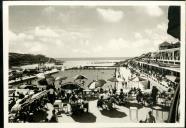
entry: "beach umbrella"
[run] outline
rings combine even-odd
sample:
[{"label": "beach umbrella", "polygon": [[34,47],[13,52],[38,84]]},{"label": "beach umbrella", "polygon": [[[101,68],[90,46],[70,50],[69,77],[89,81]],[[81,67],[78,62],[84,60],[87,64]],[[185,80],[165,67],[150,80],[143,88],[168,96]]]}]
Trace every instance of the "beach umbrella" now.
[{"label": "beach umbrella", "polygon": [[50,75],[46,75],[45,78],[47,82],[47,85],[54,85],[55,79],[54,77]]},{"label": "beach umbrella", "polygon": [[96,87],[96,82],[92,82],[92,84],[91,82],[89,86],[88,84],[88,88],[91,89],[95,89]]},{"label": "beach umbrella", "polygon": [[60,77],[56,77],[55,79],[57,82],[57,80],[61,81],[62,80],[66,80],[68,78],[66,76],[62,77],[58,76]]},{"label": "beach umbrella", "polygon": [[118,78],[114,77],[110,78],[109,77],[108,81],[113,82],[119,82]]},{"label": "beach umbrella", "polygon": [[169,80],[173,82],[175,82],[175,81],[177,77],[172,75],[166,75],[165,77]]},{"label": "beach umbrella", "polygon": [[73,78],[76,80],[78,80],[89,79],[83,75],[77,75]]},{"label": "beach umbrella", "polygon": [[68,82],[70,83],[66,83],[62,84],[61,88],[66,90],[70,90],[79,89],[81,88],[80,85],[79,85],[76,83]]},{"label": "beach umbrella", "polygon": [[37,78],[41,78],[41,79],[45,78],[45,74],[44,73],[40,73],[36,75]]},{"label": "beach umbrella", "polygon": [[32,89],[30,90],[34,89],[38,89],[36,85],[22,85],[18,87],[21,89]]},{"label": "beach umbrella", "polygon": [[94,81],[92,82],[88,85],[89,89],[95,89],[99,87],[101,87],[107,82],[105,80],[101,79],[100,80]]},{"label": "beach umbrella", "polygon": [[117,82],[121,82],[124,81],[124,80],[120,78],[112,77],[113,78],[109,78],[108,81],[116,83],[115,84],[115,88],[116,88],[116,84]]},{"label": "beach umbrella", "polygon": [[141,82],[146,80],[148,80],[139,76],[137,76],[132,78],[131,77],[130,81],[137,82],[138,82],[138,89],[139,87],[139,82]]},{"label": "beach umbrella", "polygon": [[139,76],[135,76],[137,77],[131,78],[131,81],[135,82],[139,82],[147,80],[146,79]]}]

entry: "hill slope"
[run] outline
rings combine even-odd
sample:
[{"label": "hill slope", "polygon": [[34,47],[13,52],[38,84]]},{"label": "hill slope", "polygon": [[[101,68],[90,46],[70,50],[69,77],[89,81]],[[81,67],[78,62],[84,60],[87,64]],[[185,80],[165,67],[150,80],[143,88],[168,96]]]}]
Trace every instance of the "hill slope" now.
[{"label": "hill slope", "polygon": [[42,63],[40,62],[44,63],[49,61],[51,62],[55,62],[55,59],[54,58],[50,58],[40,54],[36,55],[31,54],[27,54],[13,53],[9,53],[9,64],[10,68],[12,66],[17,66],[29,64]]}]

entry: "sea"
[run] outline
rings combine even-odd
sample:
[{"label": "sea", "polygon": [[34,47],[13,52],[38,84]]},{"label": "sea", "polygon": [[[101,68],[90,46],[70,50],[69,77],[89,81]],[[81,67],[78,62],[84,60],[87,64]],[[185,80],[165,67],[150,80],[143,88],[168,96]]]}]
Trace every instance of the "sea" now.
[{"label": "sea", "polygon": [[[97,57],[93,58],[57,58],[55,59],[59,60],[63,62],[62,68],[65,69],[76,67],[89,66],[112,66],[117,62],[123,61],[129,58],[130,57]],[[27,65],[21,66],[21,68],[26,69],[34,68],[38,67],[38,64],[34,64],[30,65]],[[49,63],[45,64],[45,66],[49,67],[54,66],[54,63]]]},{"label": "sea", "polygon": [[95,58],[59,58],[58,60],[64,61],[63,62],[63,68],[65,69],[74,67],[89,66],[112,66],[117,62],[123,61],[129,58],[130,57],[99,57]]}]

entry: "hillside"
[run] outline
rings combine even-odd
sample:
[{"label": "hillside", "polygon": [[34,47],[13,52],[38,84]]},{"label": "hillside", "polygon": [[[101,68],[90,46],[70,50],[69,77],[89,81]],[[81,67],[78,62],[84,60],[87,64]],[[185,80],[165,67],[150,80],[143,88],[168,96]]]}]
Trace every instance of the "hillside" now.
[{"label": "hillside", "polygon": [[40,54],[36,55],[31,54],[27,54],[13,53],[9,53],[9,67],[13,66],[17,66],[30,64],[41,63],[41,62],[44,63],[49,61],[51,62],[55,62],[55,59],[54,58],[50,58]]}]

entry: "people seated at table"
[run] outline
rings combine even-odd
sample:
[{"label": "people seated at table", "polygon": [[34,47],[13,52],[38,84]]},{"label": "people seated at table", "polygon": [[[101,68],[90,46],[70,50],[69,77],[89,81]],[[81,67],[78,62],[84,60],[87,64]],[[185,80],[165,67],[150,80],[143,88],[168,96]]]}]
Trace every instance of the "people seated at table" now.
[{"label": "people seated at table", "polygon": [[55,90],[53,88],[49,88],[48,97],[50,103],[53,104],[55,100]]},{"label": "people seated at table", "polygon": [[76,92],[73,92],[70,97],[69,99],[69,103],[76,103],[78,100],[78,96],[74,93]]},{"label": "people seated at table", "polygon": [[113,100],[109,97],[105,102],[105,103],[107,110],[112,110],[113,108]]},{"label": "people seated at table", "polygon": [[158,93],[158,89],[154,86],[153,86],[151,94],[152,101],[154,105],[155,105],[157,101],[156,101]]},{"label": "people seated at table", "polygon": [[101,96],[98,100],[97,103],[97,107],[99,107],[103,108],[104,100],[103,98],[105,97]]},{"label": "people seated at table", "polygon": [[118,104],[122,104],[126,101],[124,91],[123,93],[123,89],[120,89],[120,93],[118,97]]},{"label": "people seated at table", "polygon": [[83,108],[86,109],[86,112],[90,111],[89,110],[89,105],[86,97],[84,97],[83,100],[82,105],[83,103]]},{"label": "people seated at table", "polygon": [[143,95],[141,91],[141,89],[139,89],[137,94],[136,99],[138,103],[141,103],[143,99]]}]

